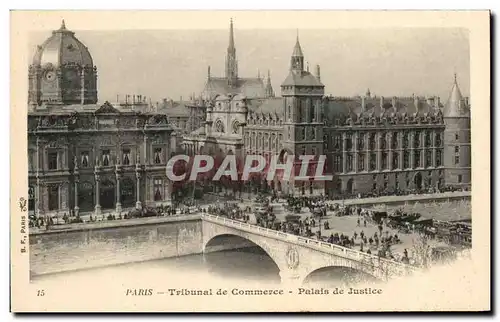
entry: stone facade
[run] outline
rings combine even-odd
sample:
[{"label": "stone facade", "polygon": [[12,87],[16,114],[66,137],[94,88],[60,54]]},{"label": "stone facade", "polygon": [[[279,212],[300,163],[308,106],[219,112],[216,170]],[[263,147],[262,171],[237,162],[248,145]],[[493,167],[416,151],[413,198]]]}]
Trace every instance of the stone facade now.
[{"label": "stone facade", "polygon": [[412,190],[424,190],[448,186],[471,187],[470,112],[469,98],[462,96],[456,78],[448,101],[443,105],[439,97],[410,96],[378,97],[371,94],[369,90],[363,96],[349,97],[324,96],[325,87],[321,82],[320,67],[316,66],[315,76],[309,72],[309,67],[304,66],[304,57],[298,37],[290,61],[290,72],[281,85],[281,97],[263,97],[243,95],[239,90],[224,90],[205,99],[205,125],[183,137],[183,145],[187,154],[198,154],[208,150],[222,154],[233,153],[238,155],[259,154],[269,159],[271,155],[326,155],[326,174],[333,174],[333,180],[326,182],[287,182],[275,177],[271,184],[284,192],[300,194],[321,192],[330,195],[392,192]]},{"label": "stone facade", "polygon": [[[172,130],[165,115],[151,110],[141,96],[131,105],[115,107],[108,102],[96,105],[97,97],[96,83],[82,76],[80,85],[70,82],[62,78],[51,79],[54,75],[64,74],[64,69],[70,66],[84,75],[86,69],[97,72],[87,48],[64,25],[38,49],[30,69],[29,79],[32,85],[29,92],[30,104],[28,116],[29,209],[39,215],[87,212],[101,213],[104,209],[120,211],[124,208],[139,207],[144,204],[151,205],[168,199],[169,193],[165,169],[170,153],[170,135]],[[37,86],[38,78],[33,78],[32,70],[45,70],[45,82],[52,83],[53,87]],[[44,99],[50,96],[58,99]],[[79,56],[74,53],[81,50]],[[79,86],[79,92],[73,88]]]}]

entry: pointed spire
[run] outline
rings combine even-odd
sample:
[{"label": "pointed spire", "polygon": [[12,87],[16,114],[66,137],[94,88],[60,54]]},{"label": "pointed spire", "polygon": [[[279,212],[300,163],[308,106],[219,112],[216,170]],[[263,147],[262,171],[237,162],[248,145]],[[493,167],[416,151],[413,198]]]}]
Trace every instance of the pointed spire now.
[{"label": "pointed spire", "polygon": [[454,73],[454,82],[447,102],[445,106],[445,116],[454,117],[462,115],[466,112],[464,108],[465,106],[463,97],[457,81],[457,75],[458,74]]},{"label": "pointed spire", "polygon": [[303,53],[300,45],[298,29],[297,30],[296,43],[293,51],[292,56],[297,57],[303,57]]},{"label": "pointed spire", "polygon": [[61,27],[60,28],[61,30],[65,30],[66,28],[64,19],[62,19]]},{"label": "pointed spire", "polygon": [[270,70],[268,70],[267,85],[266,83],[265,93],[267,98],[274,97],[275,97],[275,95],[274,91],[272,87],[271,81]]},{"label": "pointed spire", "polygon": [[212,66],[208,65],[207,76],[209,80],[211,77],[211,67]]},{"label": "pointed spire", "polygon": [[234,38],[233,21],[231,17],[230,22],[230,28],[229,43],[228,50],[233,50],[235,49]]}]

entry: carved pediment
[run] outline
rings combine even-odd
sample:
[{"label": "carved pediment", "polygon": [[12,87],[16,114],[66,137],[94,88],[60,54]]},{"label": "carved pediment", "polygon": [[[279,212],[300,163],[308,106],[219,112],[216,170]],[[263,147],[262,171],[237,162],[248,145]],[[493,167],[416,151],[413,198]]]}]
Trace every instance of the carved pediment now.
[{"label": "carved pediment", "polygon": [[149,118],[147,123],[151,126],[160,125],[166,125],[168,122],[167,116],[162,114],[157,114],[153,115]]},{"label": "carved pediment", "polygon": [[120,113],[119,110],[118,110],[112,106],[112,104],[107,101],[99,108],[99,109],[95,111],[95,114],[108,113],[118,114]]}]

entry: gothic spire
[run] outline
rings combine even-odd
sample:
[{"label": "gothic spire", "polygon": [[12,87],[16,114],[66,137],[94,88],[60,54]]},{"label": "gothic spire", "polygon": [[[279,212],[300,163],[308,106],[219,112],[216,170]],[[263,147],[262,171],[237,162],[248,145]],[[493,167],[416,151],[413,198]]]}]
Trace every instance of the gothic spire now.
[{"label": "gothic spire", "polygon": [[238,70],[234,40],[233,22],[231,17],[230,24],[230,28],[229,43],[227,51],[226,60],[226,71],[225,75],[227,79],[229,85],[234,85],[238,77]]},{"label": "gothic spire", "polygon": [[265,94],[267,98],[275,97],[275,95],[274,91],[272,87],[271,81],[270,70],[268,70],[267,83],[266,82]]},{"label": "gothic spire", "polygon": [[292,56],[297,57],[303,57],[303,53],[300,44],[298,31],[297,29],[296,43],[293,51]]},{"label": "gothic spire", "polygon": [[230,30],[229,41],[228,52],[235,52],[234,36],[233,25],[233,21],[231,17],[230,22]]},{"label": "gothic spire", "polygon": [[291,60],[290,69],[297,72],[302,72],[304,69],[304,58],[302,50],[300,44],[299,40],[298,31],[297,32],[297,36],[296,41],[291,58]]}]

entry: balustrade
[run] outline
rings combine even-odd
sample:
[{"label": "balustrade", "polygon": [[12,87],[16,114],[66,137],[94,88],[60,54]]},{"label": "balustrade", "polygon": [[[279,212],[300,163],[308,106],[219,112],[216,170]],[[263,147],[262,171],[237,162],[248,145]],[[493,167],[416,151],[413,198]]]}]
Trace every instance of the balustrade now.
[{"label": "balustrade", "polygon": [[372,266],[378,267],[383,263],[386,268],[391,267],[399,272],[404,272],[414,270],[415,268],[405,264],[388,259],[382,258],[373,254],[368,254],[334,244],[327,243],[312,239],[281,232],[242,222],[223,217],[207,214],[203,214],[202,217],[227,224],[234,227],[241,228],[245,227],[247,231],[257,231],[261,234],[266,233],[274,238],[281,237],[286,240],[309,245],[310,246],[319,248],[323,251],[330,249],[335,254],[343,253],[339,256],[347,257],[346,258],[358,261],[369,261]]}]

